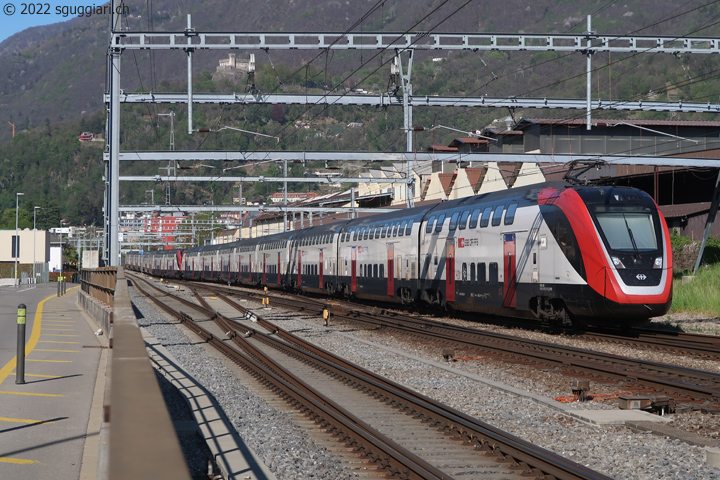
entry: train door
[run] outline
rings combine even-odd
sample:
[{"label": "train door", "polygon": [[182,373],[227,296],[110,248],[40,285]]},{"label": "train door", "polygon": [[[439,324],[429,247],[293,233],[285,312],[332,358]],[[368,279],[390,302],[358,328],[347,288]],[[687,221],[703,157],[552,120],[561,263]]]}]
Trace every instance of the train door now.
[{"label": "train door", "polygon": [[282,252],[278,251],[277,256],[277,284],[280,285],[281,283],[281,253]]},{"label": "train door", "polygon": [[455,250],[454,239],[447,239],[446,246],[446,301],[451,302],[455,302]]},{"label": "train door", "polygon": [[268,254],[263,253],[263,264],[262,271],[263,269],[262,278],[262,283],[264,284],[268,283],[266,281],[266,268],[267,266],[266,261]]},{"label": "train door", "polygon": [[324,267],[324,249],[320,248],[319,251],[319,288],[323,289],[324,271],[323,273]]},{"label": "train door", "polygon": [[504,301],[503,303],[505,307],[516,308],[516,234],[503,234],[504,252],[503,256],[504,262]]},{"label": "train door", "polygon": [[299,288],[302,284],[302,273],[301,275],[302,269],[302,251],[298,249],[298,261],[297,270],[298,268],[297,277],[297,285]]},{"label": "train door", "polygon": [[252,254],[249,254],[248,263],[248,279],[249,283],[252,283],[252,270],[253,272],[252,265]]},{"label": "train door", "polygon": [[242,283],[242,265],[243,255],[239,255],[238,260],[238,283]]},{"label": "train door", "polygon": [[356,292],[357,290],[357,251],[357,247],[353,246],[351,253],[351,292]]},{"label": "train door", "polygon": [[388,243],[387,246],[387,295],[391,297],[394,296],[394,280],[395,276],[394,261],[394,246],[392,243]]}]

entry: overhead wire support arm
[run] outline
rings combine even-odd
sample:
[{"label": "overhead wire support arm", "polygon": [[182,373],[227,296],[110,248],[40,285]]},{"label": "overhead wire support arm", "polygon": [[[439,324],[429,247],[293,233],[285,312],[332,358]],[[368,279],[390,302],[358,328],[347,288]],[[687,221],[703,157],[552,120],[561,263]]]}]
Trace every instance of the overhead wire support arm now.
[{"label": "overhead wire support arm", "polygon": [[[193,93],[193,103],[204,104],[238,104],[242,105],[259,104],[303,105],[310,104],[316,105],[398,107],[403,106],[403,97],[389,94],[375,95],[352,94],[338,95],[280,94],[237,94]],[[502,97],[413,96],[409,94],[408,99],[409,104],[416,108],[431,107],[456,107],[544,109],[586,109],[587,103],[585,99]],[[612,101],[597,99],[591,101],[591,108],[595,110],[648,111],[690,113],[720,113],[720,104],[693,102],[670,102],[666,101],[626,100]],[[187,102],[187,95],[180,93],[131,93],[123,92],[120,96],[120,103],[154,103],[181,104]],[[105,102],[109,102],[108,95]]]},{"label": "overhead wire support arm", "polygon": [[[329,32],[317,33],[299,32],[295,33],[219,32],[206,33],[192,32],[197,41],[192,47],[199,50],[355,50],[361,47],[365,50],[383,50],[390,49],[413,50],[524,51],[587,52],[588,34],[479,34],[433,33],[420,32],[416,33],[387,32],[377,33],[357,33]],[[619,53],[715,54],[720,53],[720,37],[710,37],[592,35],[597,44],[593,46],[594,53],[608,52]],[[143,50],[147,49],[162,50],[179,50],[187,48],[187,32],[118,32],[113,33],[114,40],[122,49]]]}]

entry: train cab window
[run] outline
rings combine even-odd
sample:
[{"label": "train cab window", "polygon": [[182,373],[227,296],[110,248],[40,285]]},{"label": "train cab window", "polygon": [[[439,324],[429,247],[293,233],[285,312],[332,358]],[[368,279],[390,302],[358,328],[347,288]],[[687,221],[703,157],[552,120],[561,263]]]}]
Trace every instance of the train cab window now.
[{"label": "train cab window", "polygon": [[475,264],[473,261],[470,265],[470,282],[472,283],[476,283],[476,275]]},{"label": "train cab window", "polygon": [[478,283],[483,284],[485,284],[487,280],[486,279],[486,265],[483,261],[483,263],[478,263],[477,266],[477,275]]},{"label": "train cab window", "polygon": [[402,236],[404,235],[407,224],[407,221],[403,221],[400,225],[398,229],[398,236]]},{"label": "train cab window", "polygon": [[517,207],[517,203],[512,203],[508,208],[505,214],[504,221],[504,225],[511,225],[513,224],[516,211]]},{"label": "train cab window", "polygon": [[432,233],[433,229],[433,225],[435,220],[435,216],[431,216],[428,220],[426,227],[426,233]]},{"label": "train cab window", "polygon": [[492,217],[492,226],[499,226],[501,222],[504,208],[504,206],[496,206]]},{"label": "train cab window", "polygon": [[441,214],[439,217],[435,227],[435,232],[437,233],[441,232],[443,227],[444,223],[446,217],[445,214]]},{"label": "train cab window", "polygon": [[463,212],[461,217],[460,218],[459,224],[458,226],[460,230],[466,229],[467,225],[467,220],[471,211],[467,210]]},{"label": "train cab window", "polygon": [[458,222],[459,212],[455,212],[452,216],[450,220],[449,226],[449,230],[452,231],[456,230]]},{"label": "train cab window", "polygon": [[490,285],[494,285],[498,284],[498,263],[494,262],[490,262],[492,263],[489,263],[489,283]]},{"label": "train cab window", "polygon": [[472,212],[472,216],[470,217],[469,224],[469,228],[473,229],[477,227],[478,219],[481,211],[480,209],[476,209]]},{"label": "train cab window", "polygon": [[486,207],[483,211],[481,220],[480,221],[480,227],[483,228],[488,226],[491,214],[492,208],[490,207]]}]

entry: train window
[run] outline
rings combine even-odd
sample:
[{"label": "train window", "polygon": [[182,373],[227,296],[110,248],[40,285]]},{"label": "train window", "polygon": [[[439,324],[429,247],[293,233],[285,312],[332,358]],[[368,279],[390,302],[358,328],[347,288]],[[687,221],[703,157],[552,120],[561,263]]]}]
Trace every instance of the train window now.
[{"label": "train window", "polygon": [[512,203],[508,208],[505,214],[504,221],[504,225],[511,225],[513,224],[516,211],[517,207],[517,203]]},{"label": "train window", "polygon": [[490,207],[486,207],[483,211],[481,220],[480,221],[480,227],[483,228],[488,226],[490,217],[491,215],[492,208]]},{"label": "train window", "polygon": [[470,218],[469,224],[469,228],[475,228],[477,227],[478,219],[481,211],[480,209],[476,209],[472,212],[472,216]]},{"label": "train window", "polygon": [[435,216],[431,216],[428,220],[426,227],[426,233],[432,233],[433,229],[433,225],[435,220]]},{"label": "train window", "polygon": [[369,236],[370,232],[370,228],[368,227],[363,227],[363,240],[367,240]]},{"label": "train window", "polygon": [[462,265],[462,281],[467,281],[467,265],[468,264],[464,263]]},{"label": "train window", "polygon": [[373,264],[373,278],[377,278],[378,276],[378,264]]},{"label": "train window", "polygon": [[375,227],[370,227],[369,230],[369,237],[367,237],[371,240],[375,238]]},{"label": "train window", "polygon": [[358,233],[357,229],[353,229],[352,236],[352,241],[356,241],[357,239]]},{"label": "train window", "polygon": [[384,264],[380,264],[379,267],[379,278],[384,278]]},{"label": "train window", "polygon": [[478,283],[483,284],[487,283],[486,282],[486,265],[483,261],[483,263],[478,263],[477,266],[477,275]]},{"label": "train window", "polygon": [[441,214],[439,217],[435,227],[435,232],[437,233],[441,232],[444,224],[445,218],[446,217],[445,214]]},{"label": "train window", "polygon": [[462,229],[460,230],[466,229],[467,224],[467,220],[471,211],[467,210],[463,212],[461,218],[460,216],[459,229]]},{"label": "train window", "polygon": [[503,206],[496,206],[492,217],[492,226],[499,226],[501,222],[504,208],[504,204]]},{"label": "train window", "polygon": [[476,281],[476,275],[475,264],[473,261],[470,265],[470,281],[471,283],[475,283]]},{"label": "train window", "polygon": [[412,232],[413,220],[410,220],[405,230],[405,235],[411,235]]},{"label": "train window", "polygon": [[384,225],[381,230],[381,238],[386,238],[387,231],[388,229],[388,225]]},{"label": "train window", "polygon": [[457,225],[459,214],[459,212],[455,212],[450,219],[449,228],[450,231],[453,231],[457,229]]},{"label": "train window", "polygon": [[403,236],[407,225],[407,221],[403,221],[400,225],[398,229],[398,234],[399,236]]},{"label": "train window", "polygon": [[489,263],[489,283],[490,285],[494,285],[498,284],[498,263],[494,262],[490,262],[492,263]]}]

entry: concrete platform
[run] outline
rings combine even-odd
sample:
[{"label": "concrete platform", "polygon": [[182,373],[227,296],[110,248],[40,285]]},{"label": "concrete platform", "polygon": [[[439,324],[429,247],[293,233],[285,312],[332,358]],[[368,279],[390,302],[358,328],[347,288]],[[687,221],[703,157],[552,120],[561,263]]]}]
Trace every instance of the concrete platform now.
[{"label": "concrete platform", "polygon": [[[57,284],[40,284],[0,287],[0,376],[0,478],[65,479],[97,479],[98,446],[101,424],[107,347],[102,343],[107,339],[95,335],[96,327],[88,322],[76,303],[79,286],[68,285],[65,296],[57,297]],[[27,308],[25,370],[25,384],[16,384],[17,305],[23,302]]]}]

